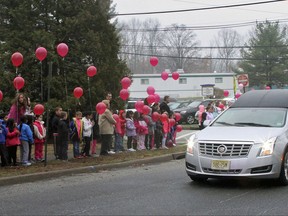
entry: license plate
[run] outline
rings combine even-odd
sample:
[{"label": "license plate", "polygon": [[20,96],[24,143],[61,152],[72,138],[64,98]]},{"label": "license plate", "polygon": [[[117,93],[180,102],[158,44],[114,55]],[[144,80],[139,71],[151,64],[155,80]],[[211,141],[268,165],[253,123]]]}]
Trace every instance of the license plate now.
[{"label": "license plate", "polygon": [[221,170],[227,170],[229,169],[230,161],[224,160],[213,160],[211,166],[212,169]]}]

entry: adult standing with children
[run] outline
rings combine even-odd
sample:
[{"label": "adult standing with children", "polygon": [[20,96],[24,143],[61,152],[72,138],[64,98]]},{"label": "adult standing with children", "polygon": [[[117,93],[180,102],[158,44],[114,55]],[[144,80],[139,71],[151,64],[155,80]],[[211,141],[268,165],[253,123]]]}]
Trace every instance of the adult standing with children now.
[{"label": "adult standing with children", "polygon": [[100,155],[108,155],[110,151],[110,146],[112,143],[112,138],[114,131],[114,127],[113,127],[116,123],[116,121],[113,117],[112,113],[110,110],[110,101],[108,100],[104,100],[102,101],[106,106],[106,108],[104,113],[99,115],[99,121],[98,119],[99,128],[99,132],[101,136],[102,143],[101,144],[101,148]]}]

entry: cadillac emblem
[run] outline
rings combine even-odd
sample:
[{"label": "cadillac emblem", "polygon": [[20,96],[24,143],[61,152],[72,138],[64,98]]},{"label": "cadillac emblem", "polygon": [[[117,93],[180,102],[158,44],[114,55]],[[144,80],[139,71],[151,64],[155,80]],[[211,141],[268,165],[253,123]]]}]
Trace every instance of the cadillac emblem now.
[{"label": "cadillac emblem", "polygon": [[226,153],[227,149],[227,147],[226,146],[222,144],[223,145],[221,145],[217,147],[217,151],[219,154],[223,154]]}]

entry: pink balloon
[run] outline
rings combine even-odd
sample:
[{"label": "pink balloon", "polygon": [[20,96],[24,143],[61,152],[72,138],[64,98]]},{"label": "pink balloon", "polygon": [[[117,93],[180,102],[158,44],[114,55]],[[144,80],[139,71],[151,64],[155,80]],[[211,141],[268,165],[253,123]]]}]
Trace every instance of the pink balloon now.
[{"label": "pink balloon", "polygon": [[141,113],[144,106],[144,102],[140,100],[138,100],[135,104],[134,106],[136,110],[140,113]]},{"label": "pink balloon", "polygon": [[88,67],[86,72],[88,77],[92,77],[96,75],[97,73],[97,68],[94,66],[90,66]]},{"label": "pink balloon", "polygon": [[99,102],[96,106],[96,110],[98,113],[99,114],[103,114],[105,111],[107,107],[106,106],[103,102]]},{"label": "pink balloon", "polygon": [[169,75],[168,72],[165,71],[161,73],[161,76],[164,81],[168,79]]},{"label": "pink balloon", "polygon": [[178,72],[174,72],[172,73],[172,77],[174,80],[178,80],[180,75],[179,74]]},{"label": "pink balloon", "polygon": [[119,92],[121,93],[119,94],[121,99],[123,100],[127,100],[129,98],[129,94],[130,95],[128,90],[127,89],[123,89]]},{"label": "pink balloon", "polygon": [[160,96],[158,94],[154,94],[155,99],[155,103],[159,103],[160,101]]},{"label": "pink balloon", "polygon": [[159,120],[159,118],[160,114],[157,112],[153,112],[151,118],[152,116],[152,120],[155,122]]},{"label": "pink balloon", "polygon": [[60,56],[64,58],[68,53],[69,48],[68,47],[65,43],[62,43],[58,44],[57,48],[57,52]]},{"label": "pink balloon", "polygon": [[156,57],[151,57],[150,59],[150,63],[153,67],[157,66],[158,62],[158,58]]},{"label": "pink balloon", "polygon": [[117,114],[113,114],[113,118],[114,118],[116,122],[119,122],[119,116]]},{"label": "pink balloon", "polygon": [[23,55],[19,52],[15,52],[11,57],[11,59],[13,66],[17,67],[21,65],[23,62]]},{"label": "pink balloon", "polygon": [[3,98],[3,94],[1,90],[0,91],[0,100],[1,102]]},{"label": "pink balloon", "polygon": [[175,113],[174,116],[176,121],[178,122],[181,118],[181,114],[179,113]]},{"label": "pink balloon", "polygon": [[181,125],[177,125],[176,127],[176,131],[179,132],[181,132],[183,128],[182,127]]},{"label": "pink balloon", "polygon": [[154,87],[150,86],[148,86],[146,90],[147,94],[150,95],[154,95],[155,91]]},{"label": "pink balloon", "polygon": [[224,90],[224,91],[223,93],[224,97],[228,97],[229,95],[229,91],[228,90]]},{"label": "pink balloon", "polygon": [[14,79],[13,83],[15,88],[18,90],[22,89],[24,87],[25,81],[21,76],[18,76]]},{"label": "pink balloon", "polygon": [[160,117],[161,121],[165,121],[169,118],[168,117],[164,112],[163,115],[162,113]]},{"label": "pink balloon", "polygon": [[75,98],[80,98],[83,94],[83,89],[81,87],[78,87],[74,88],[74,89],[73,93]]},{"label": "pink balloon", "polygon": [[153,95],[149,95],[147,98],[148,105],[149,104],[151,104],[155,102],[155,96]]},{"label": "pink balloon", "polygon": [[237,99],[241,96],[241,93],[236,93],[235,96],[236,100]]},{"label": "pink balloon", "polygon": [[265,88],[266,90],[270,90],[272,88],[270,86],[266,86]]},{"label": "pink balloon", "polygon": [[177,122],[173,119],[169,119],[169,123],[170,127],[173,127],[176,123]]},{"label": "pink balloon", "polygon": [[131,82],[130,78],[126,77],[124,77],[121,81],[122,88],[125,89],[129,88],[131,84]]},{"label": "pink balloon", "polygon": [[42,104],[39,104],[35,105],[35,106],[33,110],[36,115],[42,115],[44,111],[44,106]]},{"label": "pink balloon", "polygon": [[145,105],[144,105],[142,109],[142,113],[146,115],[150,113],[150,109],[149,106]]},{"label": "pink balloon", "polygon": [[43,61],[47,56],[47,50],[43,47],[38,47],[35,52],[36,57],[39,61]]},{"label": "pink balloon", "polygon": [[220,109],[223,110],[224,110],[225,107],[224,104],[220,103],[219,106]]}]

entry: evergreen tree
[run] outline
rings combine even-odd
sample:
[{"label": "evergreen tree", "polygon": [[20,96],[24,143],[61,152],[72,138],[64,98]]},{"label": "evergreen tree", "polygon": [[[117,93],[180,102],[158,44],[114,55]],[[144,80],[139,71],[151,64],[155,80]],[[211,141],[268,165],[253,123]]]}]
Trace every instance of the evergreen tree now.
[{"label": "evergreen tree", "polygon": [[277,21],[276,23],[267,21],[264,23],[257,23],[255,30],[252,33],[247,45],[250,47],[248,50],[242,50],[242,56],[245,60],[242,61],[239,65],[242,70],[249,75],[249,80],[250,86],[258,86],[263,87],[263,85],[275,85],[281,87],[288,84],[287,68],[288,64],[287,53],[288,55],[287,40],[287,31],[286,27],[281,27]]}]

